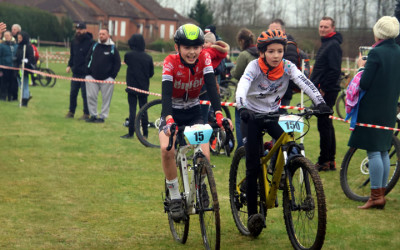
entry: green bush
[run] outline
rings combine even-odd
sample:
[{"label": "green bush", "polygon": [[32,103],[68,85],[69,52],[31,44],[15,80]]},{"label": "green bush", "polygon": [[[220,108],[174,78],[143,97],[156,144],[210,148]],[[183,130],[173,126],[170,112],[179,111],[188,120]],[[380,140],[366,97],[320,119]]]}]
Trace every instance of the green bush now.
[{"label": "green bush", "polygon": [[64,41],[64,37],[72,37],[74,33],[73,29],[73,25],[71,19],[67,18],[63,18],[59,21],[55,16],[48,12],[41,10],[37,8],[22,6],[17,5],[8,3],[0,3],[0,13],[1,21],[7,24],[7,27],[10,31],[13,24],[21,24],[22,30],[27,32],[32,37],[40,37],[41,40],[52,41],[58,41],[56,42]]},{"label": "green bush", "polygon": [[174,43],[173,41],[169,41],[167,42],[161,39],[159,39],[155,41],[148,45],[148,49],[162,52],[164,49],[164,52],[173,51],[174,49]]}]

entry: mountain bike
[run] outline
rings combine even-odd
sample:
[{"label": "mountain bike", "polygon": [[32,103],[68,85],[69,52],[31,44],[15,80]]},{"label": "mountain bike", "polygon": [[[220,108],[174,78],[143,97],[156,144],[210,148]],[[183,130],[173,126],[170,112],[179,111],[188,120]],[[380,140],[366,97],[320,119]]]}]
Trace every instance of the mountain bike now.
[{"label": "mountain bike", "polygon": [[[47,76],[39,74],[34,73],[33,75],[32,73],[32,79],[33,85],[39,85],[39,84],[44,87],[54,87],[54,86],[56,83],[56,78],[50,77],[52,76]],[[55,75],[55,72],[52,70],[48,68],[42,68],[42,66],[41,62],[38,62],[36,70],[40,71],[47,74]]]},{"label": "mountain bike", "polygon": [[[205,249],[220,249],[220,210],[215,181],[211,165],[203,153],[200,145],[208,142],[213,130],[209,124],[204,125],[199,124],[188,127],[183,127],[179,126],[176,141],[177,148],[175,156],[178,171],[179,189],[184,203],[185,217],[178,222],[174,221],[168,212],[169,204],[171,200],[168,188],[165,186],[165,195],[164,204],[165,212],[168,213],[168,219],[171,232],[174,239],[183,244],[187,241],[189,229],[190,215],[199,215],[200,225],[204,245]],[[173,136],[176,130],[176,123],[171,126],[171,134],[167,150],[171,150],[173,145]],[[190,144],[185,143],[184,135],[187,138]],[[192,164],[187,163],[189,158],[192,158]],[[228,121],[224,121],[225,125],[229,125]]]},{"label": "mountain bike", "polygon": [[[142,144],[147,147],[160,148],[158,133],[161,120],[160,119],[162,107],[161,99],[156,99],[149,102],[142,107],[138,112],[135,119],[135,132],[137,137]],[[147,133],[146,135],[143,130],[144,129],[141,121],[141,117],[146,114],[147,114],[148,118]],[[223,117],[230,118],[230,113],[228,107],[222,105],[221,109],[225,116]]]},{"label": "mountain bike", "polygon": [[346,117],[345,105],[346,101],[346,93],[347,87],[350,81],[351,81],[350,74],[348,73],[341,72],[340,79],[339,78],[341,90],[340,91],[335,104],[335,108],[337,116],[343,119]]},{"label": "mountain bike", "polygon": [[[283,190],[283,212],[287,234],[293,247],[297,249],[320,249],[323,245],[326,232],[327,214],[325,197],[322,183],[314,164],[304,156],[304,145],[295,143],[297,139],[307,134],[310,127],[308,119],[313,115],[318,115],[318,111],[305,109],[305,111],[296,115],[256,115],[256,119],[266,123],[271,122],[273,118],[279,117],[279,124],[284,132],[266,155],[261,157],[261,171],[258,181],[258,188],[257,195],[259,213],[266,217],[268,210],[278,206],[277,197],[277,190]],[[231,164],[229,179],[229,191],[231,211],[236,225],[240,233],[244,235],[250,235],[247,225],[246,177],[245,148],[241,147],[236,151]],[[305,124],[309,129],[301,136],[295,139],[295,132],[302,132]],[[263,150],[263,145],[260,145],[260,156]]]},{"label": "mountain bike", "polygon": [[[349,148],[345,155],[341,166],[340,179],[341,186],[343,191],[348,198],[352,200],[365,202],[369,199],[370,195],[369,161],[365,150],[360,150],[356,148]],[[396,131],[392,137],[391,147],[389,151],[390,165],[390,169],[385,194],[386,195],[393,189],[400,177],[400,141],[397,137],[399,131]],[[397,128],[400,128],[400,122],[398,114],[397,123]]]}]

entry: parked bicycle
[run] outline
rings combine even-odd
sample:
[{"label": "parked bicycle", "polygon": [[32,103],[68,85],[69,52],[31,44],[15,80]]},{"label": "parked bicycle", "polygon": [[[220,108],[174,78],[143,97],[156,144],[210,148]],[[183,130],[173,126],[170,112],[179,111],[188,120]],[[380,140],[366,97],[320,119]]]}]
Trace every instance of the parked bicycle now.
[{"label": "parked bicycle", "polygon": [[[164,199],[165,210],[168,214],[168,219],[171,232],[174,239],[183,244],[186,242],[188,236],[190,217],[192,215],[199,215],[199,217],[202,239],[205,249],[220,249],[220,210],[216,186],[212,169],[213,168],[201,150],[201,144],[208,143],[212,133],[212,129],[210,125],[198,125],[183,127],[179,126],[176,141],[177,150],[175,155],[178,172],[179,188],[184,204],[185,217],[178,222],[174,221],[168,212],[169,204],[171,200],[168,188],[165,186],[165,201]],[[167,150],[171,150],[173,146],[173,136],[176,130],[176,123],[171,126],[171,134]],[[229,122],[224,120],[224,126],[229,126]],[[192,164],[187,163],[189,158],[192,159]],[[187,138],[190,144],[186,143],[184,136]]]},{"label": "parked bicycle", "polygon": [[[370,198],[370,187],[369,164],[368,158],[365,150],[360,150],[356,148],[349,148],[345,155],[341,166],[340,179],[341,186],[343,191],[348,198],[352,200],[365,202]],[[389,151],[390,165],[390,169],[385,194],[386,195],[393,189],[400,177],[400,141],[398,138],[399,131],[396,131],[392,137],[392,145]],[[400,128],[400,112],[397,117],[397,128]],[[399,103],[397,107],[400,107]]]},{"label": "parked bicycle", "polygon": [[[151,147],[158,148],[160,147],[158,134],[160,123],[160,119],[162,106],[161,103],[161,99],[156,99],[149,102],[142,107],[137,114],[135,120],[135,132],[137,137],[142,144],[147,147]],[[149,123],[147,124],[147,134],[144,133],[143,126],[146,126],[141,121],[141,117],[146,114],[147,113]],[[228,107],[222,105],[221,109],[225,117],[230,119],[231,117]]]},{"label": "parked bicycle", "polygon": [[346,117],[345,105],[346,101],[346,93],[347,87],[351,79],[349,73],[341,72],[340,81],[341,90],[340,91],[335,104],[335,108],[337,116],[343,119]]},{"label": "parked bicycle", "polygon": [[[39,84],[44,87],[54,87],[54,86],[56,83],[56,78],[54,78],[50,76],[46,76],[39,74],[35,74],[32,74],[32,79],[33,85],[39,85]],[[40,71],[47,74],[55,75],[55,72],[52,70],[48,68],[44,68],[42,67],[42,63],[39,61],[38,61],[36,70]]]},{"label": "parked bicycle", "polygon": [[[325,196],[321,180],[311,161],[304,156],[304,145],[296,143],[295,132],[302,132],[305,124],[308,129],[301,137],[306,135],[310,127],[308,119],[313,115],[317,115],[318,111],[306,109],[303,113],[295,115],[257,115],[256,119],[266,123],[272,121],[271,119],[279,117],[279,124],[285,132],[280,137],[268,153],[261,158],[261,173],[258,179],[258,212],[266,218],[268,210],[278,206],[277,195],[277,190],[283,190],[283,211],[287,234],[294,249],[320,249],[323,245],[326,232],[327,214]],[[238,229],[243,235],[250,235],[247,225],[246,177],[245,148],[241,147],[235,153],[231,166],[229,180],[229,188],[230,202],[233,218]],[[260,144],[260,152],[265,150]]]}]

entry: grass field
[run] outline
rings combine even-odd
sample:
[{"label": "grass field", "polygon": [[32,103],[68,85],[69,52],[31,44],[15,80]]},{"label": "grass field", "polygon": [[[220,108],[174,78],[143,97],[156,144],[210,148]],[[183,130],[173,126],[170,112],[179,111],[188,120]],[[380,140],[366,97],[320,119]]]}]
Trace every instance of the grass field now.
[{"label": "grass field", "polygon": [[[30,87],[33,97],[27,108],[19,108],[16,102],[0,102],[0,249],[203,249],[198,220],[194,215],[191,219],[189,238],[184,246],[173,241],[166,216],[163,211],[162,194],[164,183],[159,150],[142,146],[138,140],[124,140],[118,137],[128,132],[122,124],[128,115],[127,97],[122,84],[115,86],[109,117],[104,124],[92,124],[64,117],[68,110],[70,84],[68,80],[58,80],[54,88]],[[328,214],[327,232],[324,249],[400,249],[400,232],[400,186],[395,187],[388,197],[385,210],[362,211],[357,209],[358,203],[345,198],[340,186],[339,171],[321,174],[326,195]],[[268,211],[267,227],[257,240],[241,236],[235,226],[230,212],[228,188],[228,178],[231,158],[223,156],[212,156],[221,210],[222,249],[292,249],[284,225],[282,207]],[[337,161],[338,171],[346,150],[349,134],[348,125],[334,120],[337,139]],[[305,140],[307,157],[315,163],[319,152],[319,134],[313,117],[310,131]],[[161,68],[157,67],[151,82],[151,91],[161,93]],[[58,75],[66,75],[64,64],[49,64]],[[122,66],[117,80],[125,82],[126,66]],[[79,96],[76,117],[82,116],[82,101]]]}]

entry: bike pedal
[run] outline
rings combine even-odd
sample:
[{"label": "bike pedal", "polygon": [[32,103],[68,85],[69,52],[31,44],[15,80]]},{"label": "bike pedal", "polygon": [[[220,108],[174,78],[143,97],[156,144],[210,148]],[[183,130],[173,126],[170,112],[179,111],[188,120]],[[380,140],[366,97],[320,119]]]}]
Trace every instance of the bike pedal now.
[{"label": "bike pedal", "polygon": [[215,168],[217,166],[213,165],[210,165],[211,168]]}]

